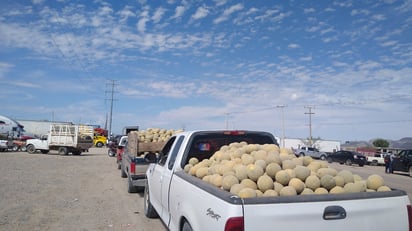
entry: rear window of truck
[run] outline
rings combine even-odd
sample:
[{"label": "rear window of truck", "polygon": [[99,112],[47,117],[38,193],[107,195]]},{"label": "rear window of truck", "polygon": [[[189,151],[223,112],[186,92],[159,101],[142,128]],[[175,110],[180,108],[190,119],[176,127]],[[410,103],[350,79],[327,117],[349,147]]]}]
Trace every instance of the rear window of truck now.
[{"label": "rear window of truck", "polygon": [[183,158],[187,161],[182,161],[182,168],[187,164],[190,158],[195,157],[201,161],[209,158],[224,145],[228,145],[235,142],[245,142],[249,144],[277,144],[275,139],[269,133],[261,132],[213,132],[215,133],[206,132],[204,133],[200,132],[200,133],[193,135],[188,145],[190,145],[186,154],[186,158]]}]

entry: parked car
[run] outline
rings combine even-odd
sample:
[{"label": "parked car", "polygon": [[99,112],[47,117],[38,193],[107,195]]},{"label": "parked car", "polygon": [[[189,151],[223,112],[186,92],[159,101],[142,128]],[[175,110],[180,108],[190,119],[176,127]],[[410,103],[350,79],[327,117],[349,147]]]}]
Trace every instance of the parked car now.
[{"label": "parked car", "polygon": [[336,162],[340,163],[341,164],[351,165],[355,163],[362,167],[363,166],[367,163],[366,157],[363,155],[359,153],[352,151],[345,151],[341,150],[334,153],[330,154],[327,156],[327,160],[329,163]]},{"label": "parked car", "polygon": [[317,149],[313,147],[301,147],[301,148],[293,150],[295,154],[297,157],[302,156],[310,156],[313,158],[324,160],[326,159],[327,155],[325,152],[322,152]]}]

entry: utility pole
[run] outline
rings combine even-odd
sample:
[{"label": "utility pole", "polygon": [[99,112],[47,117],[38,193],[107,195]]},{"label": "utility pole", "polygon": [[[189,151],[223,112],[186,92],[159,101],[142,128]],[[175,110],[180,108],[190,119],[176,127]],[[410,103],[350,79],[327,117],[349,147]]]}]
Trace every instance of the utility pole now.
[{"label": "utility pole", "polygon": [[306,112],[303,114],[308,114],[309,116],[309,140],[311,147],[313,143],[312,140],[312,114],[316,114],[312,112],[312,108],[314,108],[314,106],[306,106],[303,108],[307,108],[309,111],[310,112]]},{"label": "utility pole", "polygon": [[113,106],[113,102],[117,99],[114,99],[114,89],[116,85],[119,85],[116,82],[116,80],[110,80],[111,83],[106,84],[106,87],[111,85],[111,87],[109,91],[105,91],[108,92],[110,94],[110,98],[105,100],[110,100],[110,105],[109,122],[108,135],[111,136],[112,132],[112,122]]},{"label": "utility pole", "polygon": [[283,109],[287,106],[285,105],[277,105],[276,108],[280,108],[281,109],[281,113],[282,127],[282,146],[284,149],[285,145],[285,134],[284,119],[284,111]]}]

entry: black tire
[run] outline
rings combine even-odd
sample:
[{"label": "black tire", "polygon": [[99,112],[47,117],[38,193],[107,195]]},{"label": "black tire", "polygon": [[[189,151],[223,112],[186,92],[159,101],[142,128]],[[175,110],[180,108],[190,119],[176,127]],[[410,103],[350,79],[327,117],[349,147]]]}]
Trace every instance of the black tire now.
[{"label": "black tire", "polygon": [[44,154],[48,154],[49,152],[49,150],[41,150],[41,153]]},{"label": "black tire", "polygon": [[332,163],[333,161],[331,157],[328,157],[327,160],[328,163]]},{"label": "black tire", "polygon": [[114,157],[115,155],[116,154],[109,149],[108,152],[108,156],[110,157]]},{"label": "black tire", "polygon": [[370,165],[373,166],[378,166],[378,164],[377,160],[372,160],[374,161],[370,162]]},{"label": "black tire", "polygon": [[304,157],[305,155],[302,151],[300,154],[299,152],[299,157]]},{"label": "black tire", "polygon": [[96,142],[96,147],[102,147],[103,145],[103,143],[102,142],[98,142],[97,144]]},{"label": "black tire", "polygon": [[192,228],[189,223],[185,220],[182,226],[182,227],[181,231],[192,231]]},{"label": "black tire", "polygon": [[21,146],[20,149],[23,153],[24,152],[28,150],[27,149],[25,146]]},{"label": "black tire", "polygon": [[20,147],[18,145],[14,145],[12,148],[12,151],[15,152],[19,151]]},{"label": "black tire", "polygon": [[121,174],[121,178],[126,178],[127,176],[127,175],[124,169],[123,164],[121,164],[120,170]]},{"label": "black tire", "polygon": [[68,155],[68,151],[67,147],[59,147],[58,150],[58,154],[63,155]]},{"label": "black tire", "polygon": [[31,145],[31,144],[27,146],[26,149],[28,153],[33,154],[37,151],[36,150],[34,146],[35,145]]},{"label": "black tire", "polygon": [[359,163],[359,166],[362,167],[364,166],[364,163]]},{"label": "black tire", "polygon": [[73,150],[72,153],[74,155],[81,155],[81,151],[79,150]]},{"label": "black tire", "polygon": [[345,164],[349,166],[352,165],[352,161],[349,159],[348,158],[345,162]]},{"label": "black tire", "polygon": [[144,212],[146,217],[151,218],[157,218],[158,216],[157,212],[156,211],[152,205],[150,201],[149,187],[147,183],[146,183],[144,191]]},{"label": "black tire", "polygon": [[138,188],[135,186],[133,186],[131,177],[129,175],[127,182],[128,180],[127,185],[127,192],[130,193],[136,193],[138,192]]}]

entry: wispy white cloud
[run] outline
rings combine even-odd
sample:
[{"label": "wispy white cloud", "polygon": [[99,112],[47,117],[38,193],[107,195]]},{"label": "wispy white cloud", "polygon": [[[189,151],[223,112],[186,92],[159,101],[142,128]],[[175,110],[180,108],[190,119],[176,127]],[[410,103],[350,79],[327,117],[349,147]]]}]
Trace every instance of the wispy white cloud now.
[{"label": "wispy white cloud", "polygon": [[175,13],[173,17],[172,18],[172,19],[177,18],[178,18],[182,17],[187,9],[187,7],[185,6],[177,6],[175,9]]},{"label": "wispy white cloud", "polygon": [[162,18],[166,11],[164,8],[160,7],[158,8],[157,8],[151,19],[155,22],[153,23],[158,23]]},{"label": "wispy white cloud", "polygon": [[223,14],[214,20],[213,22],[216,24],[220,23],[227,20],[231,14],[232,14],[243,9],[244,8],[243,4],[239,4],[241,3],[234,5],[225,10],[224,10]]},{"label": "wispy white cloud", "polygon": [[207,7],[202,6],[198,8],[197,8],[196,12],[191,16],[191,19],[196,20],[197,20],[201,19],[205,17],[210,13]]}]

